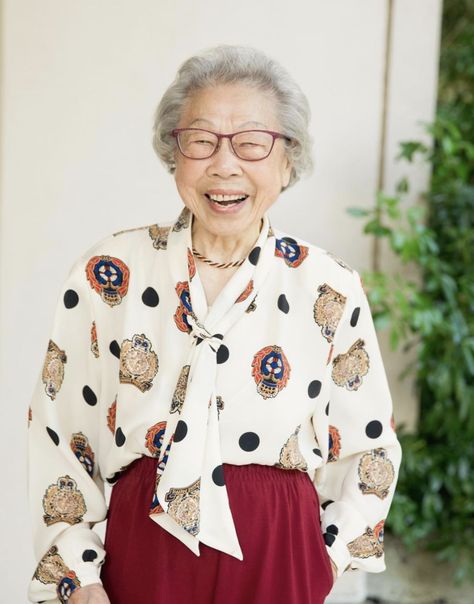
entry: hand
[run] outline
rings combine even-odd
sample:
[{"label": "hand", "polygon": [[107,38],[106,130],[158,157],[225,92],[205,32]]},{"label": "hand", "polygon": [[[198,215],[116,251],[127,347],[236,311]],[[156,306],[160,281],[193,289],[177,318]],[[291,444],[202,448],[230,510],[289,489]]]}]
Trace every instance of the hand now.
[{"label": "hand", "polygon": [[331,566],[333,573],[333,582],[335,582],[337,578],[337,567],[333,561],[331,560],[330,559],[331,565]]},{"label": "hand", "polygon": [[74,590],[68,601],[68,604],[111,604],[111,603],[105,591],[100,583],[94,583]]}]

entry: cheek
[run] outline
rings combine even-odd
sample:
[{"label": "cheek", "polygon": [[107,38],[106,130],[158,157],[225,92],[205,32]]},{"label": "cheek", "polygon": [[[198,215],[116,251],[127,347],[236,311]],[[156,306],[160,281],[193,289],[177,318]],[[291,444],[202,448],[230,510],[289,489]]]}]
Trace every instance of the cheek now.
[{"label": "cheek", "polygon": [[284,180],[284,170],[283,165],[279,162],[275,161],[265,172],[260,175],[259,182],[259,186],[264,194],[266,192],[271,196],[279,194]]},{"label": "cheek", "polygon": [[181,187],[189,188],[193,188],[196,184],[199,176],[198,171],[198,167],[185,161],[178,161],[176,166],[175,177],[176,184]]}]

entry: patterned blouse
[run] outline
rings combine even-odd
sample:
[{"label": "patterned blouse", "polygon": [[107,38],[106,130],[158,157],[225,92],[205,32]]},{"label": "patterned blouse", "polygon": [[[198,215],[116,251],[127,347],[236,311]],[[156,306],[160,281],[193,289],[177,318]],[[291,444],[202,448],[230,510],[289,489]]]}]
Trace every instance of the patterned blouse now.
[{"label": "patterned blouse", "polygon": [[272,227],[267,213],[252,250],[209,308],[192,252],[192,213],[185,207],[175,221],[119,231],[97,242],[73,264],[59,297],[45,357],[28,412],[29,497],[37,565],[28,590],[31,601],[66,601],[76,588],[100,581],[100,567],[107,552],[93,525],[106,519],[105,481],[113,485],[132,461],[144,455],[158,458],[154,493],[148,516],[199,555],[199,541],[243,560],[228,500],[223,463],[240,465],[254,463],[307,472],[319,493],[324,543],[340,574],[349,568],[381,573],[384,569],[383,528],[393,497],[402,453],[395,431],[391,397],[368,301],[358,272],[330,252]]}]

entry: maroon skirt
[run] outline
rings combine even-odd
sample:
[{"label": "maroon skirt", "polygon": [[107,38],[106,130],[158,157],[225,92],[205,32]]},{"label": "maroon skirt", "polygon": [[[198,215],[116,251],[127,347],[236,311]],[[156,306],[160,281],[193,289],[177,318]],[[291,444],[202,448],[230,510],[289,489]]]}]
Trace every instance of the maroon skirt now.
[{"label": "maroon skirt", "polygon": [[231,510],[244,559],[240,560],[200,542],[200,556],[196,556],[188,547],[150,519],[148,512],[153,496],[157,459],[144,455],[131,463],[113,487],[108,511],[105,539],[106,558],[101,568],[101,579],[112,604],[159,604],[166,601],[175,604],[259,604],[284,602],[288,604],[322,604],[333,585],[332,569],[321,532],[318,495],[308,473],[258,464],[240,465],[223,464],[225,478]]}]

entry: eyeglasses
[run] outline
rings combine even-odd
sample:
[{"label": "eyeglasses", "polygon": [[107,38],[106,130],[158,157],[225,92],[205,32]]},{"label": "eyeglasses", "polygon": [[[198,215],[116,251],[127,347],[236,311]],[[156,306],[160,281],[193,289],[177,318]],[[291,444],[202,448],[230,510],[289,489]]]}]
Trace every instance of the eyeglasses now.
[{"label": "eyeglasses", "polygon": [[186,157],[192,159],[206,159],[211,157],[219,149],[221,138],[229,138],[233,153],[239,158],[248,161],[257,161],[262,160],[269,156],[272,150],[276,139],[282,138],[290,142],[292,139],[280,133],[267,130],[249,130],[228,134],[220,134],[210,131],[198,128],[177,128],[172,130],[170,134],[176,138],[178,147],[181,153]]}]

